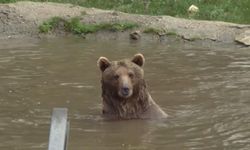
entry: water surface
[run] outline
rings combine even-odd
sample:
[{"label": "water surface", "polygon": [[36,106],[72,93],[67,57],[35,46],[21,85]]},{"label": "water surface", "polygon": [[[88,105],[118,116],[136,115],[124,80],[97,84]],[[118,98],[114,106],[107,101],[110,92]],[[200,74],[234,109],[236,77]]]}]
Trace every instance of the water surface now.
[{"label": "water surface", "polygon": [[[53,107],[68,107],[71,125],[70,131],[69,150],[122,150],[126,149],[147,150],[220,150],[224,149],[233,150],[250,150],[250,105],[249,101],[250,93],[250,48],[241,48],[234,46],[209,46],[209,44],[201,45],[188,42],[176,42],[165,44],[153,41],[134,42],[118,40],[92,40],[68,37],[45,40],[16,40],[0,41],[0,146],[0,150],[47,150],[51,111]],[[96,65],[96,61],[99,56],[106,56],[112,60],[131,57],[139,51],[146,56],[145,77],[150,89],[152,96],[159,105],[170,115],[169,119],[161,121],[143,120],[121,121],[103,121],[100,116],[101,108],[100,72]]]}]

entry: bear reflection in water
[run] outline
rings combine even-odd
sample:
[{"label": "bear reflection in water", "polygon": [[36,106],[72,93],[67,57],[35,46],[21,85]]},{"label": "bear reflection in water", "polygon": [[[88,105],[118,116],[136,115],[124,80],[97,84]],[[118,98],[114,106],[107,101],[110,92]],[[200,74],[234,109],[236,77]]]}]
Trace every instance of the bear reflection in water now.
[{"label": "bear reflection in water", "polygon": [[144,79],[144,75],[143,66],[145,62],[145,57],[141,54],[137,54],[131,59],[126,59],[118,61],[110,61],[105,57],[100,57],[97,62],[98,66],[102,73],[101,81],[102,87],[103,110],[102,110],[104,118],[109,119],[155,119],[166,118],[167,114],[155,103],[147,89],[147,86]]}]

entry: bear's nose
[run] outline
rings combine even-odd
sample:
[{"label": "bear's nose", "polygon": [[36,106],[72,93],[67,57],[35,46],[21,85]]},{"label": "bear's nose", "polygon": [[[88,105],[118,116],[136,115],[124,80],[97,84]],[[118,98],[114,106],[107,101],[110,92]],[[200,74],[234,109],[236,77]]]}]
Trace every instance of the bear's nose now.
[{"label": "bear's nose", "polygon": [[126,96],[129,95],[129,88],[128,87],[124,87],[120,90],[122,90],[122,95]]}]

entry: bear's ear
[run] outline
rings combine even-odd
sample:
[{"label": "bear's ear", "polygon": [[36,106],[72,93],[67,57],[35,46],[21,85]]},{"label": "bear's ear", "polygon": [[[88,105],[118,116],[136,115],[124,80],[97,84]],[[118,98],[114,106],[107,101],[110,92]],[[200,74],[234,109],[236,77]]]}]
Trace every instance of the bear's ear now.
[{"label": "bear's ear", "polygon": [[97,62],[97,66],[99,67],[102,72],[108,67],[109,67],[111,63],[110,62],[106,57],[100,57]]},{"label": "bear's ear", "polygon": [[133,62],[139,66],[142,67],[144,65],[145,61],[145,59],[143,55],[139,53],[137,54],[135,54],[132,60],[132,62]]}]

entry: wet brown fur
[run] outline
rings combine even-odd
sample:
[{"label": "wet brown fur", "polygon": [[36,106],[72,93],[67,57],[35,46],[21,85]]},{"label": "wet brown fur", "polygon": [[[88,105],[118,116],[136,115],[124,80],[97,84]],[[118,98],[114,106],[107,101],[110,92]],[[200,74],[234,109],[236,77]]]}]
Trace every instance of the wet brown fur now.
[{"label": "wet brown fur", "polygon": [[[148,92],[146,83],[144,79],[144,73],[142,68],[130,60],[126,59],[127,60],[116,61],[110,62],[110,63],[102,72],[102,77],[101,81],[102,87],[103,109],[103,114],[105,118],[112,119],[125,119],[152,118],[152,116],[158,118],[164,117],[166,115],[160,108],[153,100]],[[134,73],[134,77],[130,79],[133,88],[133,92],[131,96],[127,98],[120,97],[118,93],[119,87],[118,81],[114,81],[113,77],[119,70],[122,75],[126,75],[127,72],[131,71]],[[143,64],[138,65],[144,65]]]}]

